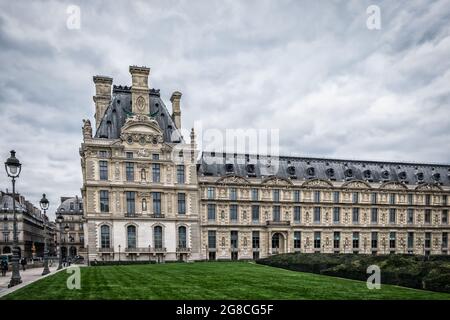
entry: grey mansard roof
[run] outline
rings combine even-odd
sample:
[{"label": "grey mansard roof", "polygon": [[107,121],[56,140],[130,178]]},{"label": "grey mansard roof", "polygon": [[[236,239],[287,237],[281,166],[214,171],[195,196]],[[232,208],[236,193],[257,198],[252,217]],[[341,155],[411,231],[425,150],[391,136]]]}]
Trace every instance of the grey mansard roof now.
[{"label": "grey mansard roof", "polygon": [[321,179],[335,181],[364,180],[370,182],[401,182],[406,184],[417,185],[423,183],[437,184],[446,186],[450,186],[450,165],[391,162],[366,161],[300,157],[280,157],[222,153],[218,152],[204,152],[198,165],[198,176],[215,176],[220,177],[232,174],[248,178],[254,177],[259,178],[274,176],[295,180]]},{"label": "grey mansard roof", "polygon": [[[77,196],[75,197],[62,197],[60,206],[58,207],[56,211],[57,213],[66,214],[75,214],[82,215],[83,213],[82,200],[83,199]],[[71,203],[73,204],[73,208],[71,208]]]},{"label": "grey mansard roof", "polygon": [[[125,123],[127,116],[131,114],[131,87],[121,86],[113,86],[112,100],[105,113],[96,132],[95,137],[96,138],[119,139],[121,128]],[[159,90],[155,89],[151,89],[149,95],[150,115],[154,117],[163,132],[164,142],[183,142],[182,137],[175,125],[170,114],[160,96]]]}]

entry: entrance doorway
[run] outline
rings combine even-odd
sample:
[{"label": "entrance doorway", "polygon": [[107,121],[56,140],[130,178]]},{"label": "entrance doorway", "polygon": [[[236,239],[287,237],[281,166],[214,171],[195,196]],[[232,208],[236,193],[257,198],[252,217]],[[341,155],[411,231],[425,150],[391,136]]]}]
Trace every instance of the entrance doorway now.
[{"label": "entrance doorway", "polygon": [[285,239],[282,233],[277,232],[272,235],[272,254],[280,254],[285,253]]}]

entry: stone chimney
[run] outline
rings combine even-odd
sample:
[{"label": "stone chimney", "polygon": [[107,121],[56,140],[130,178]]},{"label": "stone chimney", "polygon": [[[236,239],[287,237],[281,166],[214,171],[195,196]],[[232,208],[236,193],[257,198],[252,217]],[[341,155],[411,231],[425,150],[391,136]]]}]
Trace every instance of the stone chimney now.
[{"label": "stone chimney", "polygon": [[170,99],[170,100],[172,103],[172,120],[174,121],[175,125],[178,129],[181,129],[181,115],[180,102],[182,94],[181,92],[175,91],[172,95]]},{"label": "stone chimney", "polygon": [[95,104],[95,110],[96,130],[98,128],[107,108],[111,101],[111,87],[113,79],[109,77],[103,76],[94,76],[93,79],[95,86],[96,93],[93,97]]},{"label": "stone chimney", "polygon": [[148,115],[150,114],[149,101],[149,90],[148,79],[150,72],[150,68],[134,66],[130,66],[129,71],[132,77],[132,85],[131,89],[132,97],[132,112],[135,114],[143,114]]}]

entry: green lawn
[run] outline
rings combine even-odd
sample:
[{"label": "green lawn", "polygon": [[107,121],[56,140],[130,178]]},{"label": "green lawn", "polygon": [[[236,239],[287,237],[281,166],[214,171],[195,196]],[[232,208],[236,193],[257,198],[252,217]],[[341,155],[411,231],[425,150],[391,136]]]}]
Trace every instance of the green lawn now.
[{"label": "green lawn", "polygon": [[386,285],[382,285],[381,290],[368,290],[365,282],[344,279],[292,271],[244,262],[199,262],[181,264],[177,263],[142,265],[87,267],[81,268],[81,290],[69,290],[66,286],[66,280],[70,275],[63,271],[53,276],[48,277],[7,295],[2,299],[450,299],[450,294],[439,293]]}]

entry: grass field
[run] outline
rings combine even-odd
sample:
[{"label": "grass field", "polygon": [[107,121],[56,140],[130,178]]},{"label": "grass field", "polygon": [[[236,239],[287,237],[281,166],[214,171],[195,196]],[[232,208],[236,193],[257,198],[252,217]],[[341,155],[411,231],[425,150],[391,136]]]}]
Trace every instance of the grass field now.
[{"label": "grass field", "polygon": [[382,285],[381,290],[368,290],[365,282],[344,279],[292,271],[244,262],[197,262],[199,263],[180,264],[176,263],[168,264],[89,267],[81,267],[81,290],[69,290],[66,286],[66,280],[70,275],[63,271],[53,276],[48,277],[7,295],[2,299],[450,299],[450,294],[431,292],[386,285]]}]

